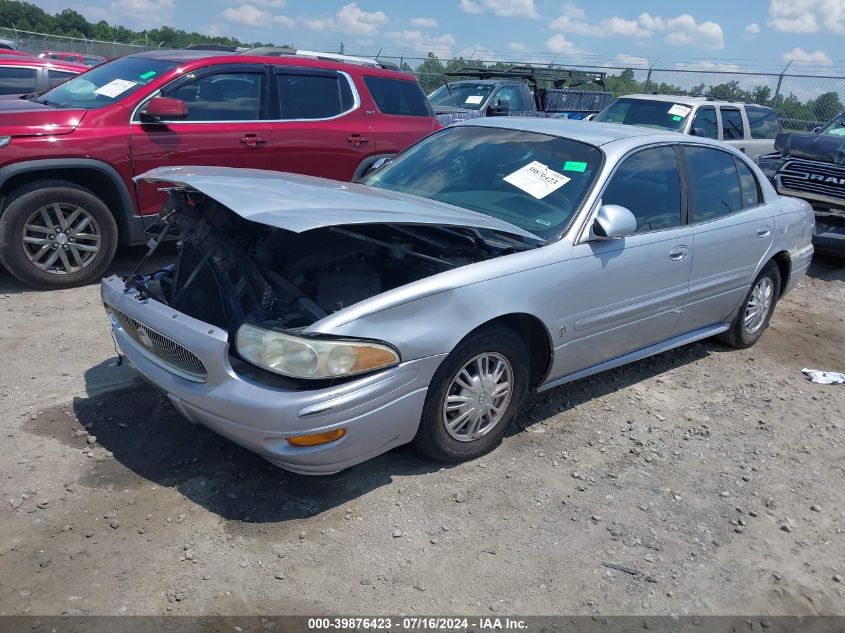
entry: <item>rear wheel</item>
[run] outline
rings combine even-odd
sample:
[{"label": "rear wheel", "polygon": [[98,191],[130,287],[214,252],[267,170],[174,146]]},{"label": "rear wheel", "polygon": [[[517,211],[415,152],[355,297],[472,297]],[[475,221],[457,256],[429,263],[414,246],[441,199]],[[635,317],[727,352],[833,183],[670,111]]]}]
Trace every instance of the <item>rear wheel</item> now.
[{"label": "rear wheel", "polygon": [[729,330],[717,336],[720,341],[736,348],[746,348],[752,346],[757,341],[768,326],[780,293],[781,283],[780,271],[776,263],[770,261],[757,276],[743,302],[738,313]]},{"label": "rear wheel", "polygon": [[112,214],[101,200],[88,190],[64,181],[40,181],[13,192],[0,219],[0,262],[18,279],[31,286],[43,289],[69,288],[86,284],[100,277],[113,258],[117,243],[117,227]]},{"label": "rear wheel", "polygon": [[441,461],[460,462],[478,457],[490,451],[500,443],[505,432],[518,413],[527,392],[529,368],[528,353],[522,340],[509,328],[497,326],[473,333],[461,342],[446,359],[436,373],[429,388],[418,433],[414,440],[415,447],[429,457]]}]

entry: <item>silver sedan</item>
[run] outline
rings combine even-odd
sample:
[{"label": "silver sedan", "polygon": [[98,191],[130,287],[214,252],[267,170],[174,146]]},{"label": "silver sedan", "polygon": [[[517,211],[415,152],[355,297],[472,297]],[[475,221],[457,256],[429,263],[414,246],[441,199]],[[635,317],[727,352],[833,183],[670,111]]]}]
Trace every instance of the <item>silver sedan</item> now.
[{"label": "silver sedan", "polygon": [[101,292],[121,349],[143,375],[166,392],[178,411],[287,469],[312,475],[336,472],[410,441],[432,459],[454,461],[476,458],[495,447],[517,415],[529,390],[542,391],[703,338],[716,337],[734,348],[752,346],[765,331],[778,299],[804,275],[812,256],[813,213],[804,201],[778,196],[756,166],[743,154],[716,141],[609,124],[511,118],[475,120],[437,132],[352,184],[273,172],[207,167],[158,168],[139,177],[145,181],[170,183],[170,198],[162,214],[161,235],[179,234],[176,261],[153,274],[104,279]]}]

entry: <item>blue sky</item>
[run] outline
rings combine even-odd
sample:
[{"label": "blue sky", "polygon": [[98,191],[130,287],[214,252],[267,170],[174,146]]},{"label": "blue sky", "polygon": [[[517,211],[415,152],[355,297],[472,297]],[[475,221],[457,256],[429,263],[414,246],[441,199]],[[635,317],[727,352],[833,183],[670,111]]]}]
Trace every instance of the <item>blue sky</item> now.
[{"label": "blue sky", "polygon": [[342,40],[348,53],[373,54],[381,48],[384,54],[417,57],[431,50],[444,57],[459,54],[484,59],[495,59],[612,62],[643,66],[656,58],[663,62],[686,62],[716,69],[740,67],[779,68],[792,58],[796,67],[840,69],[845,62],[845,0],[710,0],[703,2],[604,0],[600,2],[543,0],[430,0],[423,2],[376,0],[119,0],[38,0],[34,3],[53,13],[71,6],[91,20],[103,19],[138,30],[167,24],[188,30],[235,36],[247,41],[291,42],[301,48],[336,49]]}]

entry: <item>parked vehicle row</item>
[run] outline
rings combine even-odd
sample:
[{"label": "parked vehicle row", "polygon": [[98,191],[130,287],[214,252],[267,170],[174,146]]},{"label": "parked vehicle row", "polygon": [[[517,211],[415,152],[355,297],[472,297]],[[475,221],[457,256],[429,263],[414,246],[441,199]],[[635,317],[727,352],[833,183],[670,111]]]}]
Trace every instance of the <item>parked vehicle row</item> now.
[{"label": "parked vehicle row", "polygon": [[40,93],[50,89],[88,70],[88,67],[79,64],[40,59],[33,56],[22,56],[10,55],[0,52],[0,99],[14,98],[24,94]]},{"label": "parked vehicle row", "polygon": [[184,417],[203,424],[286,469],[309,474],[332,473],[409,442],[435,460],[460,461],[477,457],[497,446],[530,390],[540,391],[713,335],[738,348],[753,345],[765,330],[778,299],[802,278],[811,260],[812,209],[805,201],[779,196],[748,155],[718,141],[631,126],[525,118],[485,118],[454,125],[422,140],[352,185],[304,176],[203,166],[160,167],[140,176],[145,183],[170,186],[169,215],[161,236],[174,229],[181,238],[176,260],[152,275],[104,279],[101,292],[120,348],[144,376],[164,390]]},{"label": "parked vehicle row", "polygon": [[141,53],[113,60],[42,94],[0,102],[0,261],[15,277],[37,288],[69,287],[96,280],[110,263],[118,243],[143,244],[146,228],[155,222],[165,197],[159,186],[133,180],[136,176],[161,165],[217,165],[301,173],[346,181],[361,176],[375,161],[392,155],[440,127],[413,75],[389,69],[374,61],[314,54],[291,54],[290,49],[262,49],[241,54],[196,49]]}]

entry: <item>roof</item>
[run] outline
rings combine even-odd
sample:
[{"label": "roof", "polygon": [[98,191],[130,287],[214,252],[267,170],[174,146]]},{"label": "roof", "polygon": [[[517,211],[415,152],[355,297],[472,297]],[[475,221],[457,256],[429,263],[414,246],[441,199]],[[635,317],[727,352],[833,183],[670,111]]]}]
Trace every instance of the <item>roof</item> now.
[{"label": "roof", "polygon": [[80,73],[89,70],[89,67],[79,63],[61,60],[57,60],[33,57],[6,55],[0,52],[0,65],[5,66],[18,66],[34,68],[52,68],[63,71],[70,71]]},{"label": "roof", "polygon": [[[718,105],[752,105],[757,106],[759,104],[740,101],[734,101],[719,99],[715,99],[705,96],[674,95],[666,94],[630,94],[626,95],[622,95],[618,98],[633,99],[638,99],[654,101],[668,102],[691,106],[703,104]],[[769,107],[767,106],[759,106],[760,107]]]},{"label": "roof", "polygon": [[486,117],[465,121],[455,125],[463,125],[492,127],[539,133],[573,139],[597,146],[628,138],[645,137],[658,140],[663,139],[676,141],[680,138],[677,132],[662,131],[627,125],[586,121],[546,118],[496,117]]}]

